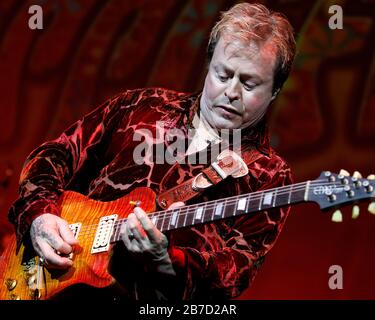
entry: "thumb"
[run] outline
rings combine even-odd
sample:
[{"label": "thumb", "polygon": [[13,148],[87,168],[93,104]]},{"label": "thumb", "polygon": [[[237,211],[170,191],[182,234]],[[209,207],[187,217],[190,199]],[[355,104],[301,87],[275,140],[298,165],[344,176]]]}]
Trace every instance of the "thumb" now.
[{"label": "thumb", "polygon": [[78,241],[74,236],[72,232],[69,227],[68,223],[64,220],[63,219],[59,219],[57,224],[59,229],[60,234],[62,239],[70,245],[74,245],[78,244]]},{"label": "thumb", "polygon": [[179,202],[175,202],[171,204],[168,208],[168,210],[171,209],[172,209],[172,210],[180,207],[185,206],[185,203],[180,201]]}]

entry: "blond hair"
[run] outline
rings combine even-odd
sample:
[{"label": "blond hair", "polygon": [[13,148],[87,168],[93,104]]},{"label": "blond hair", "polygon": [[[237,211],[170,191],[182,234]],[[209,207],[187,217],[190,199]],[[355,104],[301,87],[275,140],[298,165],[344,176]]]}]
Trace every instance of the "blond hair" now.
[{"label": "blond hair", "polygon": [[290,72],[296,51],[296,44],[292,27],[286,17],[279,13],[271,11],[261,4],[240,3],[234,6],[228,11],[222,12],[221,18],[215,25],[211,32],[207,50],[208,60],[210,62],[220,37],[224,37],[228,40],[233,41],[238,41],[245,49],[255,43],[255,44],[260,45],[266,42],[270,42],[276,50],[277,56],[274,76],[273,93],[280,89],[287,78]]}]

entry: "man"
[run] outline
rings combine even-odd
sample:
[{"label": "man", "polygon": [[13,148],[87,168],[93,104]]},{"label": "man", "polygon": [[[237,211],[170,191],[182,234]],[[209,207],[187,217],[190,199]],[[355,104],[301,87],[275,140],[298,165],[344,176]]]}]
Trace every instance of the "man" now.
[{"label": "man", "polygon": [[[189,146],[185,156],[205,149],[220,140],[219,131],[225,129],[241,129],[243,150],[251,150],[254,161],[248,164],[249,174],[242,178],[225,180],[191,200],[189,204],[285,185],[291,182],[290,168],[270,147],[264,116],[287,78],[295,55],[295,41],[290,23],[279,14],[271,12],[262,5],[241,3],[226,11],[212,31],[208,47],[209,66],[202,94],[186,94],[158,88],[131,90],[112,98],[69,128],[56,140],[45,143],[30,154],[22,171],[20,182],[20,196],[9,211],[9,218],[16,226],[18,243],[29,233],[35,250],[50,268],[69,268],[74,264],[67,256],[77,243],[64,220],[60,218],[57,203],[60,194],[65,190],[79,191],[96,200],[107,201],[119,198],[139,186],[148,186],[157,193],[167,190],[193,177],[211,163],[197,164],[175,162],[171,164],[148,161],[139,164],[133,156],[139,142],[134,135],[145,129],[156,132],[156,122],[162,122],[167,133],[176,127],[186,134],[184,138]],[[161,233],[140,207],[136,207],[121,230],[123,245],[116,248],[113,260],[113,274],[128,298],[188,299],[203,298],[230,298],[238,296],[252,281],[265,255],[274,244],[288,214],[288,209],[274,209],[240,217],[171,232],[167,235]],[[151,147],[161,143],[167,146],[170,141],[144,137]],[[189,141],[188,130],[193,125],[198,133]],[[173,206],[183,205],[176,202]]]}]

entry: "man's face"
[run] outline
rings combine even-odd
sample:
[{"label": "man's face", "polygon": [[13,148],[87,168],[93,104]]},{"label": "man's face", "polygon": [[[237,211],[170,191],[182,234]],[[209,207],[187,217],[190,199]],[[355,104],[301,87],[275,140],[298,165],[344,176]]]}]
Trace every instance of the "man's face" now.
[{"label": "man's face", "polygon": [[259,121],[265,113],[270,103],[274,98],[272,94],[274,71],[276,60],[276,56],[275,51],[271,45],[265,44],[259,47],[254,44],[251,51],[247,50],[245,55],[243,49],[231,43],[228,44],[222,37],[215,47],[214,52],[205,81],[200,104],[201,110],[201,114],[211,127],[218,130],[223,129],[231,129],[244,128],[253,125]]}]

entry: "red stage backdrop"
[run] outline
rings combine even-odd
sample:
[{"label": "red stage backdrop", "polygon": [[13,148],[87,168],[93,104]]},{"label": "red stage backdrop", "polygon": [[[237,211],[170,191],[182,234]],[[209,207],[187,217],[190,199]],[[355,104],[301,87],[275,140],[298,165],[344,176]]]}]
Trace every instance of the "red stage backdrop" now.
[{"label": "red stage backdrop", "polygon": [[[3,249],[10,234],[13,230],[6,217],[9,206],[16,199],[18,179],[23,162],[30,151],[45,140],[54,138],[65,128],[112,95],[126,89],[149,86],[160,86],[183,91],[195,91],[201,89],[205,73],[205,49],[210,29],[222,10],[227,9],[237,1],[197,0],[193,1],[171,0],[130,1],[124,0],[55,0],[25,1],[7,0],[0,2],[0,109],[0,244]],[[341,167],[351,172],[358,169],[364,176],[375,172],[375,133],[374,56],[375,48],[375,1],[334,1],[277,0],[260,2],[288,16],[298,35],[298,56],[291,76],[273,108],[271,123],[273,145],[289,162],[294,172],[296,182],[316,178],[323,169],[338,172]],[[343,224],[330,222],[330,216],[321,212],[315,204],[296,205],[277,243],[268,256],[261,271],[253,284],[239,299],[375,299],[375,259],[374,255],[375,235],[375,216],[368,214],[367,203],[361,205],[361,214],[355,221],[350,218],[350,208],[346,207]],[[33,3],[43,7],[43,30],[31,30],[28,25],[29,16],[28,9]],[[337,4],[343,8],[344,24],[342,30],[331,30],[328,25],[330,6]],[[329,285],[329,267],[337,264],[343,269],[343,289],[330,290]]]}]

